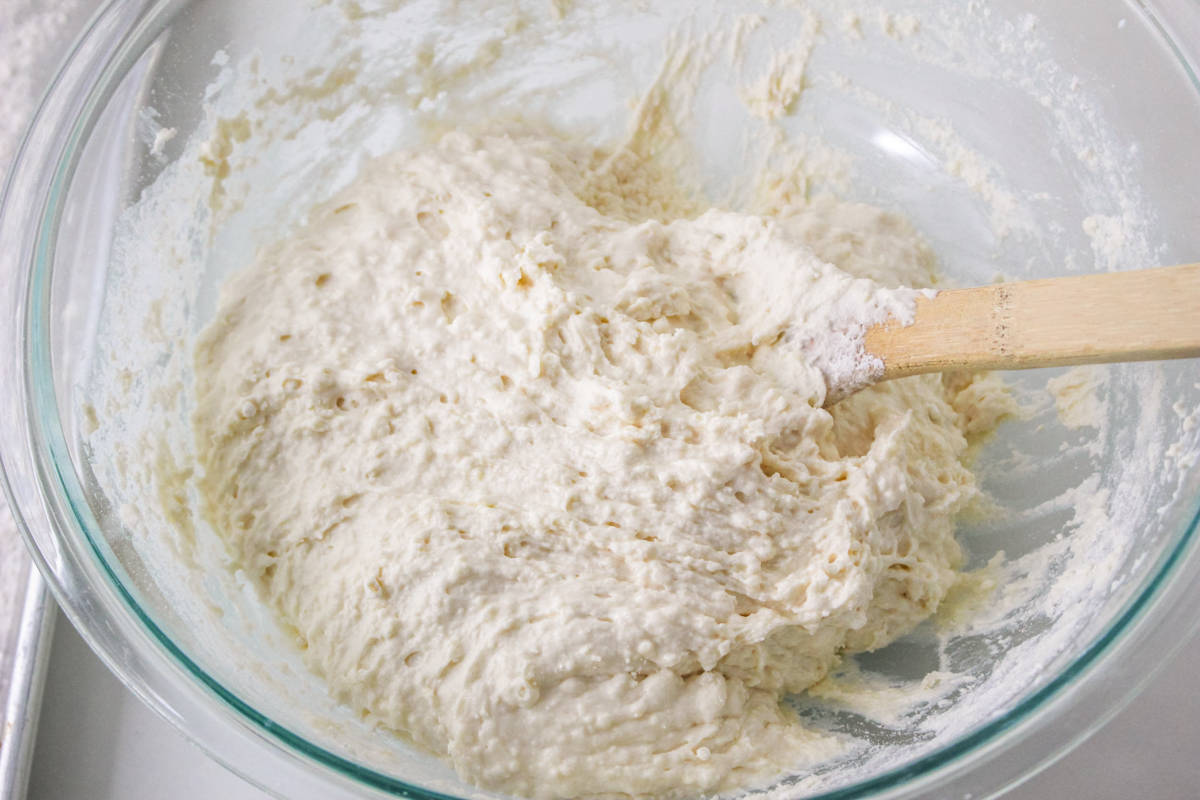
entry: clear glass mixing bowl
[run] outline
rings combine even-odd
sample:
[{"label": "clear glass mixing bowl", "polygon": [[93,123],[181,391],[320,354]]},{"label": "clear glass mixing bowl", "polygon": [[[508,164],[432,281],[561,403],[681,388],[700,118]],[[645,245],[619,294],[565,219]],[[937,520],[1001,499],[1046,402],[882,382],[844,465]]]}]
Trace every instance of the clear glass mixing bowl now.
[{"label": "clear glass mixing bowl", "polygon": [[[144,491],[163,473],[187,478],[188,339],[211,314],[216,284],[318,198],[353,175],[362,158],[410,141],[428,120],[532,113],[605,142],[620,137],[629,99],[655,77],[670,30],[743,21],[747,71],[757,70],[805,24],[796,4],[635,4],[555,3],[528,6],[460,1],[454,16],[433,2],[303,4],[279,1],[110,2],[84,33],[46,97],[6,185],[0,222],[3,465],[12,509],[66,613],[95,650],[134,692],[224,764],[281,797],[488,796],[459,782],[446,767],[366,725],[332,701],[251,591],[225,566],[211,533],[172,514],[194,498]],[[1194,260],[1200,252],[1200,162],[1191,151],[1200,122],[1200,6],[1189,1],[913,4],[921,25],[908,24],[906,3],[824,3],[826,39],[810,55],[805,93],[781,125],[788,139],[825,141],[855,165],[836,190],[907,214],[930,239],[948,276],[962,283]],[[973,612],[991,623],[938,640],[931,626],[860,662],[863,670],[896,687],[940,667],[966,676],[954,691],[883,725],[828,701],[797,701],[811,723],[858,737],[862,748],[829,768],[822,786],[782,782],[779,796],[865,797],[986,796],[1019,782],[1084,738],[1129,699],[1192,628],[1197,609],[1200,378],[1194,362],[1114,367],[1105,373],[1103,418],[1065,426],[1045,388],[1052,371],[1013,377],[1025,414],[1003,426],[979,455],[979,475],[1004,512],[962,526],[973,568],[1005,550],[1010,580]],[[745,171],[745,116],[728,71],[710,70],[697,94],[696,154],[714,193]],[[165,439],[147,438],[155,414],[171,422]]]}]

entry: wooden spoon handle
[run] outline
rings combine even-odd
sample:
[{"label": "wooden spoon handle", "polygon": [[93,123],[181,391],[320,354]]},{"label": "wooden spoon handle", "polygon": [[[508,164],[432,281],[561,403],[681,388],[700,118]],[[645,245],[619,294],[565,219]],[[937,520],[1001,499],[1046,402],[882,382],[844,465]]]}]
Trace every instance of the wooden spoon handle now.
[{"label": "wooden spoon handle", "polygon": [[893,321],[867,329],[865,349],[884,361],[884,379],[945,370],[1019,369],[1106,362],[1200,357],[1200,263],[1143,270],[998,284],[984,287],[939,292],[935,297],[918,299],[914,323],[905,327]]}]

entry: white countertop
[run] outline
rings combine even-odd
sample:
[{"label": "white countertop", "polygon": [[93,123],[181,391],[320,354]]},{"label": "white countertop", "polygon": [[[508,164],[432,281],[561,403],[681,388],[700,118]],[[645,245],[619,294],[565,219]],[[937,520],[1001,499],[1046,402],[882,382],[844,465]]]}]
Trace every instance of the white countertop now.
[{"label": "white countertop", "polygon": [[[269,796],[216,764],[132,696],[93,655],[64,618],[60,618],[55,637],[29,792],[29,800],[201,800],[263,800]],[[1195,665],[1200,662],[1200,637],[1192,640],[1128,709],[1066,758],[1005,796],[1007,800],[1026,800],[1087,798],[1091,800],[1173,800],[1200,797],[1200,676]]]}]

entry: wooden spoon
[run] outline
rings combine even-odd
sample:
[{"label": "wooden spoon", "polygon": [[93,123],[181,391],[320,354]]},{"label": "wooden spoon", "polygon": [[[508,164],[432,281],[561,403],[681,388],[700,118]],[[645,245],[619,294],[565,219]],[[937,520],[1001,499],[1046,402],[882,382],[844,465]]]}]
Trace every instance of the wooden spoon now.
[{"label": "wooden spoon", "polygon": [[[894,320],[867,329],[864,340],[865,350],[883,362],[882,380],[945,370],[1003,370],[1099,363],[1200,357],[1200,263],[1152,269],[1007,283],[968,289],[939,291],[933,298],[918,298],[914,322],[905,326]],[[830,386],[831,403],[864,386]]]}]

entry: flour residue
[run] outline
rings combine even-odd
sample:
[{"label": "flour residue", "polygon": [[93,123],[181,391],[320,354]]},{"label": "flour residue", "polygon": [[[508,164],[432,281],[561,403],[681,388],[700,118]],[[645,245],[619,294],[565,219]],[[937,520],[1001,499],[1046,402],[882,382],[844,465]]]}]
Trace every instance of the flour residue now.
[{"label": "flour residue", "polygon": [[804,88],[805,69],[817,35],[820,29],[820,20],[815,14],[807,13],[804,18],[801,29],[785,50],[774,52],[765,71],[743,90],[742,97],[751,113],[765,120],[778,119],[791,111]]},{"label": "flour residue", "polygon": [[1053,397],[1059,419],[1067,428],[1076,429],[1083,427],[1100,428],[1107,416],[1103,397],[1108,381],[1107,368],[1102,366],[1079,366],[1071,369],[1047,382],[1047,388]]}]

